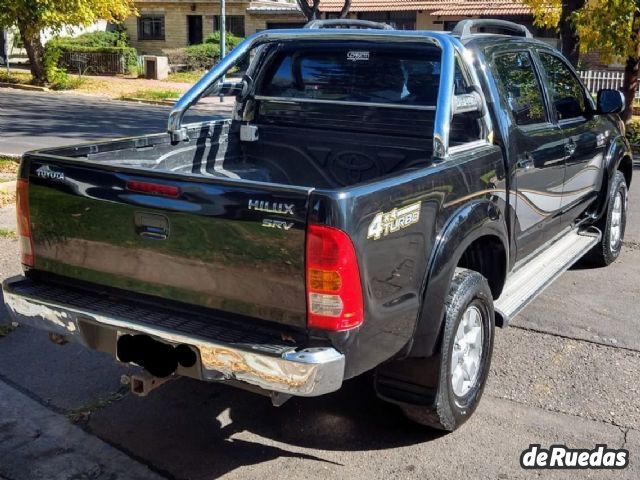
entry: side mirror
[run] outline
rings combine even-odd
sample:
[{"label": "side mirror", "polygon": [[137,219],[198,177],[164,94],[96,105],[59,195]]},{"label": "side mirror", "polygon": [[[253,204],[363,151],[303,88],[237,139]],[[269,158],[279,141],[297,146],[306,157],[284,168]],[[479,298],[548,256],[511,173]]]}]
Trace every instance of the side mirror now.
[{"label": "side mirror", "polygon": [[625,107],[625,99],[624,95],[621,91],[609,89],[603,89],[597,92],[597,107],[598,113],[604,114],[621,113]]}]

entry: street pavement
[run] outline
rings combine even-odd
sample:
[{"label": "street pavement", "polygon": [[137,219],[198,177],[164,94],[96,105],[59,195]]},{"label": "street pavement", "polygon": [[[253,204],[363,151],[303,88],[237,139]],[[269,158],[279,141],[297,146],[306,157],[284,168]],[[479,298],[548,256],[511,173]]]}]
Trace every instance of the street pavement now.
[{"label": "street pavement", "polygon": [[[27,480],[75,478],[119,479],[140,478],[194,479],[315,478],[525,479],[534,478],[640,479],[640,382],[640,317],[637,310],[640,288],[640,212],[633,209],[640,204],[640,189],[632,185],[627,233],[621,258],[607,269],[593,269],[579,263],[523,311],[509,328],[497,331],[492,368],[485,395],[475,416],[457,432],[445,435],[413,425],[396,408],[375,398],[368,375],[347,382],[342,390],[323,397],[291,400],[279,408],[272,407],[268,399],[218,384],[207,384],[187,379],[172,381],[144,399],[130,395],[119,385],[119,376],[127,371],[108,357],[70,344],[60,347],[48,341],[46,334],[22,327],[0,338],[0,480]],[[520,453],[533,443],[591,449],[597,444],[630,450],[630,465],[626,470],[525,471],[519,466]],[[17,240],[0,237],[0,276],[4,278],[19,273]],[[166,109],[146,109],[147,120],[137,128],[163,127]],[[0,210],[0,228],[16,228],[10,206]],[[76,113],[103,117],[100,103],[93,113]],[[10,130],[7,134],[19,140],[23,135]],[[140,133],[132,122],[129,134]],[[46,138],[58,139],[53,128]],[[636,182],[640,182],[640,169],[635,170]],[[28,140],[36,145],[40,136]],[[0,321],[9,321],[4,311]]]},{"label": "street pavement", "polygon": [[[116,138],[133,136],[166,131],[168,114],[171,107],[124,101],[111,100],[95,96],[67,93],[30,92],[5,88],[0,91],[0,154],[19,155],[29,150]],[[221,107],[208,98],[207,104],[188,112],[185,118],[185,122],[210,118],[219,118],[221,111],[228,112],[228,105]]]}]

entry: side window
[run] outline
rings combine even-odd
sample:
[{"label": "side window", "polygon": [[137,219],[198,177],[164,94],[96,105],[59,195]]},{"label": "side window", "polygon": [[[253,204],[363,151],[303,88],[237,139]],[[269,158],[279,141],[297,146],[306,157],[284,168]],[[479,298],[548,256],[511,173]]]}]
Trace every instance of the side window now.
[{"label": "side window", "polygon": [[578,80],[568,66],[559,58],[551,54],[541,53],[540,59],[548,80],[549,86],[549,94],[557,112],[560,120],[569,119],[584,116],[586,112],[586,103],[584,90]]},{"label": "side window", "polygon": [[514,52],[495,56],[493,60],[493,67],[498,80],[498,87],[506,100],[512,112],[517,125],[528,125],[545,122],[547,118],[541,89],[533,67],[530,54],[526,52]]}]

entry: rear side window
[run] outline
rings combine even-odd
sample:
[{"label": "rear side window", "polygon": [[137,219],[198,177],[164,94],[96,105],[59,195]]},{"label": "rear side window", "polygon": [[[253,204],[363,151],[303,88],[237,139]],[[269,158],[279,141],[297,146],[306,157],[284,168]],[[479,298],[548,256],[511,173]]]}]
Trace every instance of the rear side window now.
[{"label": "rear side window", "polygon": [[498,82],[498,86],[512,113],[516,124],[521,126],[547,122],[547,117],[543,97],[539,82],[532,64],[531,55],[527,52],[514,52],[495,56],[493,60],[493,66]]},{"label": "rear side window", "polygon": [[569,67],[559,58],[551,54],[541,53],[540,59],[548,80],[550,96],[557,112],[560,120],[575,118],[584,116],[586,112],[586,103],[584,91],[580,83]]},{"label": "rear side window", "polygon": [[[440,77],[440,50],[434,47],[423,47],[419,49],[395,49],[371,48],[364,46],[360,48],[331,47],[300,49],[280,52],[273,62],[270,70],[262,84],[260,95],[305,99],[427,106],[436,106]],[[456,83],[462,82],[462,76],[458,74]]]}]

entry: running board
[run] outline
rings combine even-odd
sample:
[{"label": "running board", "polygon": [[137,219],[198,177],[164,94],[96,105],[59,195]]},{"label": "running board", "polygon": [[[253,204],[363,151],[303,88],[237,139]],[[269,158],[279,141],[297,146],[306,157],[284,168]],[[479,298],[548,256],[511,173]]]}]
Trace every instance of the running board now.
[{"label": "running board", "polygon": [[600,241],[601,233],[596,229],[592,227],[588,230],[580,230],[574,229],[565,234],[510,275],[499,298],[494,304],[495,312],[501,316],[505,327],[512,319],[556,279]]}]

